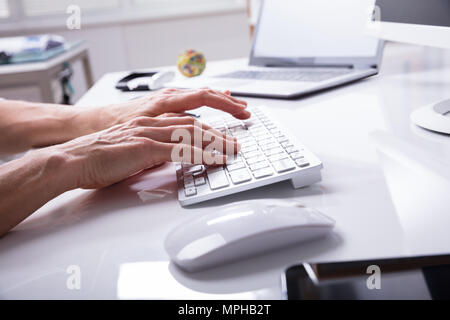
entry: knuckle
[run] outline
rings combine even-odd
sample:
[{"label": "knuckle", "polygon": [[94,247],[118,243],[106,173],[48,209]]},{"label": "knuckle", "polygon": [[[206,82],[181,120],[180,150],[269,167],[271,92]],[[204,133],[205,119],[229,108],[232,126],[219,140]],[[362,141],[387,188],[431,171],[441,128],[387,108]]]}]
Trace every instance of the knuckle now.
[{"label": "knuckle", "polygon": [[133,129],[133,132],[132,132],[134,136],[144,136],[147,132],[147,128],[143,127],[137,127]]},{"label": "knuckle", "polygon": [[191,118],[193,117],[186,116],[182,118],[185,123],[193,125],[195,123],[195,119]]},{"label": "knuckle", "polygon": [[153,142],[155,142],[151,139],[146,137],[136,137],[135,140],[139,142],[142,147],[148,148],[153,146]]},{"label": "knuckle", "polygon": [[174,88],[166,88],[161,91],[162,93],[167,95],[171,95],[177,92],[178,90]]},{"label": "knuckle", "polygon": [[131,124],[134,126],[141,126],[148,122],[149,118],[147,117],[141,116],[143,117],[138,117],[133,119],[132,121],[131,119]]},{"label": "knuckle", "polygon": [[193,133],[195,129],[195,126],[191,124],[189,125],[187,125],[183,127],[191,133]]}]

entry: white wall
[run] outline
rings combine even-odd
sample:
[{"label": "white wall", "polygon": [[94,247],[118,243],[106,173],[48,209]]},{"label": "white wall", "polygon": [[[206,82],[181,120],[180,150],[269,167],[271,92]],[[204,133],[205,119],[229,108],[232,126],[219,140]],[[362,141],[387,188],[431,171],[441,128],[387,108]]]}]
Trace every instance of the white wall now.
[{"label": "white wall", "polygon": [[[250,49],[250,42],[248,20],[244,10],[199,16],[193,16],[147,21],[141,21],[137,23],[126,23],[119,25],[108,25],[84,27],[80,30],[42,30],[36,29],[35,33],[48,32],[61,34],[68,40],[85,40],[88,45],[94,77],[97,81],[104,73],[115,71],[153,67],[175,64],[178,54],[188,48],[194,48],[203,52],[208,60],[214,60],[247,56]],[[0,89],[0,96],[9,98],[35,100],[39,99],[39,93],[34,87],[24,89]],[[74,85],[76,93],[74,98],[78,99],[86,90],[83,81],[81,65],[74,65],[75,72]],[[12,31],[7,35],[18,35],[22,33]],[[55,85],[56,94],[58,89],[57,83]]]}]

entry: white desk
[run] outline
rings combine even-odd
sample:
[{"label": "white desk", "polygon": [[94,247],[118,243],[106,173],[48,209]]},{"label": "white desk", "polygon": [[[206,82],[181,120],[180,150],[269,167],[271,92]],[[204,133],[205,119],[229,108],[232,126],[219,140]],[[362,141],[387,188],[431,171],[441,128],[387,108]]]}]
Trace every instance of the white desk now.
[{"label": "white desk", "polygon": [[[189,208],[181,208],[176,199],[174,170],[170,164],[99,191],[74,190],[50,202],[0,241],[0,298],[280,298],[279,281],[282,269],[299,260],[324,261],[440,253],[450,252],[450,137],[430,133],[410,125],[409,115],[412,110],[426,104],[450,97],[450,52],[402,45],[389,45],[386,50],[383,70],[380,75],[354,84],[297,100],[247,99],[252,104],[264,104],[266,111],[283,124],[322,159],[324,166],[322,183],[294,191],[288,181],[205,203]],[[334,235],[322,240],[282,250],[197,274],[185,274],[170,263],[162,245],[166,234],[183,219],[210,211],[215,207],[233,201],[266,197],[298,199],[336,219],[337,223]],[[118,93],[112,86],[124,73],[106,74],[79,102],[80,106],[111,103],[130,98],[133,94]],[[144,203],[136,194],[142,189],[165,188],[175,192],[165,198]],[[81,269],[81,290],[68,290],[66,267],[77,264]],[[239,64],[244,61],[209,63],[208,70]]]}]

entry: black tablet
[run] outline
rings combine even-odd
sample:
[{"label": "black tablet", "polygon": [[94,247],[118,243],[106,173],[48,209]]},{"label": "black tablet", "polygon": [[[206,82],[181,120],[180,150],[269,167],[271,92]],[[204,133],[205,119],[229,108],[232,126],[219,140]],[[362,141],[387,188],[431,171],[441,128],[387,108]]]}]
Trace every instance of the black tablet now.
[{"label": "black tablet", "polygon": [[376,299],[450,299],[450,255],[440,255],[438,256],[425,256],[401,258],[325,263],[305,263],[289,267],[285,272],[282,278],[283,295],[287,299],[297,300],[348,299]]}]

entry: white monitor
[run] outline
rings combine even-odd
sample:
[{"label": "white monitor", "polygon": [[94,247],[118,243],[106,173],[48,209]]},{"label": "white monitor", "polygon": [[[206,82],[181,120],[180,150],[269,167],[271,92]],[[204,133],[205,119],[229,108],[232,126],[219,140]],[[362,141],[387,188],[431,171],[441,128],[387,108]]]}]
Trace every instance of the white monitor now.
[{"label": "white monitor", "polygon": [[[422,45],[446,48],[450,49],[450,0],[376,0],[373,19],[369,24],[369,34],[388,40],[412,43]],[[422,128],[441,133],[450,134],[450,98],[415,110],[411,115],[411,121]]]},{"label": "white monitor", "polygon": [[369,24],[369,34],[387,40],[412,43],[422,45],[446,48],[450,48],[450,0],[377,0],[375,4],[374,17],[373,21]]}]

